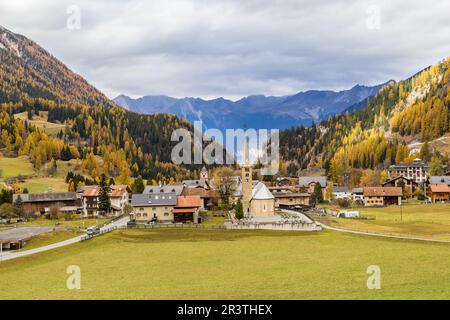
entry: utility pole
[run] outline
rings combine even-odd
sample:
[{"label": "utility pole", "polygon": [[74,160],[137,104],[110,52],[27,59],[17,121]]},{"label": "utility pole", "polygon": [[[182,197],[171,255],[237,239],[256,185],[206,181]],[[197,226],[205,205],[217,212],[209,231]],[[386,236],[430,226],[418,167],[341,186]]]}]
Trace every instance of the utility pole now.
[{"label": "utility pole", "polygon": [[4,243],[0,242],[0,261],[4,260],[3,259],[3,244]]},{"label": "utility pole", "polygon": [[402,208],[402,204],[400,204],[401,212],[401,223],[402,221],[402,217],[403,213],[402,210],[403,212]]}]

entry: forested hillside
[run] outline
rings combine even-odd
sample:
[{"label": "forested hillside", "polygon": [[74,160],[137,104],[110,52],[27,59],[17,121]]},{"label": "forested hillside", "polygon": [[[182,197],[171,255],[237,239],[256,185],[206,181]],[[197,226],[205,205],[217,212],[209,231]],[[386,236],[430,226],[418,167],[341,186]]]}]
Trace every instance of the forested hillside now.
[{"label": "forested hillside", "polygon": [[[409,79],[396,83],[392,82],[388,84],[373,97],[368,99],[366,107],[360,110],[349,113],[334,116],[309,128],[299,127],[283,131],[280,135],[280,148],[283,159],[289,163],[287,167],[288,173],[293,174],[300,170],[305,170],[317,167],[325,169],[335,182],[342,183],[345,176],[350,175],[358,169],[375,169],[382,170],[391,164],[411,161],[414,156],[410,154],[407,144],[413,140],[427,142],[444,135],[450,131],[450,115],[449,111],[450,99],[450,59],[445,59],[440,63],[420,72]],[[440,153],[435,154],[443,164],[448,161],[448,155]]]},{"label": "forested hillside", "polygon": [[[170,137],[173,130],[180,128],[192,129],[190,123],[178,117],[170,115],[142,115],[127,111],[117,106],[100,92],[31,40],[0,27],[0,148],[3,154],[9,156],[28,155],[36,169],[53,160],[68,160],[76,158],[82,159],[84,171],[95,179],[103,172],[114,177],[118,177],[120,182],[126,183],[130,176],[140,175],[150,179],[176,178],[191,176],[189,170],[172,164],[170,160],[171,144]],[[61,124],[63,129],[56,134],[51,134],[43,128],[32,125],[33,116],[44,113],[47,117],[47,122]],[[14,116],[25,111],[29,115],[26,120]]]}]

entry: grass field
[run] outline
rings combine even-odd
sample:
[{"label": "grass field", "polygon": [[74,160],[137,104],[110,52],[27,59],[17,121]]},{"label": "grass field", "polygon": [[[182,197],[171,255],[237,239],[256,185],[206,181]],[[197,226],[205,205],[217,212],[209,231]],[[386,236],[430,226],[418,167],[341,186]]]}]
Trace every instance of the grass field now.
[{"label": "grass field", "polygon": [[49,122],[47,121],[47,117],[45,113],[43,117],[34,115],[32,120],[28,120],[27,113],[28,112],[22,112],[24,113],[19,113],[14,115],[15,118],[23,120],[26,120],[31,124],[37,127],[42,129],[49,135],[57,135],[60,131],[65,129],[65,125]]},{"label": "grass field", "polygon": [[27,188],[30,193],[39,193],[48,192],[50,189],[54,192],[68,192],[68,186],[62,178],[46,177],[37,177],[25,181],[24,183],[20,183],[19,185],[22,189]]},{"label": "grass field", "polygon": [[[450,258],[450,245],[387,239],[330,232],[311,233],[264,231],[227,231],[185,230],[130,230],[118,231],[86,242],[15,260],[0,263],[0,287],[8,290],[0,290],[0,299],[322,299],[449,299],[450,295],[448,262]],[[81,291],[66,289],[67,269],[72,264],[81,268]],[[377,264],[381,269],[381,290],[367,290],[367,267]]]},{"label": "grass field", "polygon": [[8,158],[0,156],[0,164],[1,178],[5,178],[14,177],[21,175],[31,175],[35,173],[33,167],[28,158],[28,157],[24,156],[15,158]]},{"label": "grass field", "polygon": [[323,223],[333,226],[353,230],[390,234],[399,235],[406,235],[434,239],[450,240],[450,204],[428,204],[412,205],[404,205],[400,208],[399,206],[392,206],[380,208],[356,208],[361,215],[374,219],[372,220],[335,218],[331,217],[325,217],[320,219]]}]

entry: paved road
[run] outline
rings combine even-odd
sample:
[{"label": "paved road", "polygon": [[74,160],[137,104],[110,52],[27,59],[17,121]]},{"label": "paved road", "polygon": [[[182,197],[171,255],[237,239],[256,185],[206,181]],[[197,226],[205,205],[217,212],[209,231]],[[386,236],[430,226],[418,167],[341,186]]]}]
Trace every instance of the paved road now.
[{"label": "paved road", "polygon": [[[37,248],[23,251],[15,252],[13,251],[3,252],[3,254],[0,258],[0,262],[1,261],[9,260],[33,254],[50,250],[61,247],[80,242],[85,235],[81,235],[74,238]],[[127,222],[129,221],[129,217],[125,217],[115,221],[114,221],[107,225],[101,228],[102,231],[108,230],[108,229],[116,227],[126,226]]]},{"label": "paved road", "polygon": [[384,234],[374,233],[359,231],[331,227],[322,223],[319,224],[325,229],[334,231],[339,232],[355,234],[372,236],[388,238],[397,239],[409,240],[422,241],[428,242],[443,243],[450,243],[450,240],[440,240],[423,238],[415,237],[404,236],[390,235]]}]

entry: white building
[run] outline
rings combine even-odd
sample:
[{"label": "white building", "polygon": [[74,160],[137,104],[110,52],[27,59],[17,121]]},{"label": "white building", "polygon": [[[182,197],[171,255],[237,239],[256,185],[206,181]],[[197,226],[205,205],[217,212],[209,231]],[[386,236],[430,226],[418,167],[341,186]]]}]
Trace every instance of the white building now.
[{"label": "white building", "polygon": [[352,200],[352,192],[349,191],[348,187],[340,186],[335,186],[337,187],[333,187],[333,198],[336,199],[343,199]]},{"label": "white building", "polygon": [[354,202],[357,202],[364,203],[364,192],[363,188],[356,188],[352,189],[352,198]]},{"label": "white building", "polygon": [[421,159],[417,158],[410,164],[391,165],[388,169],[388,173],[389,179],[396,178],[394,177],[402,176],[415,182],[419,184],[425,183],[428,179],[430,167],[424,163]]}]

